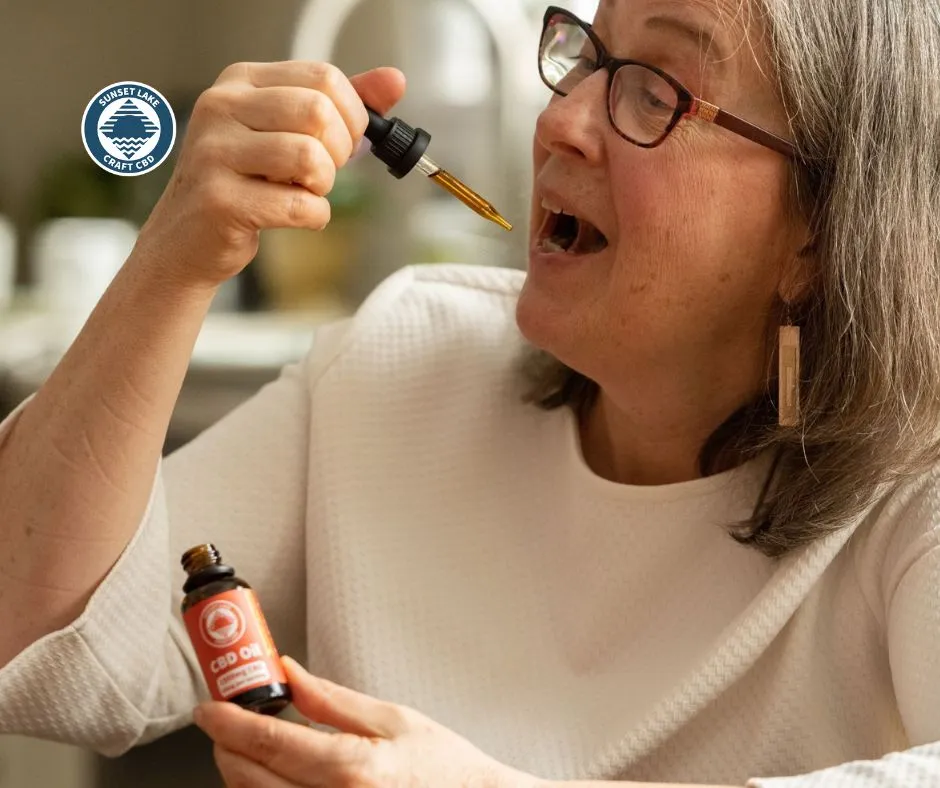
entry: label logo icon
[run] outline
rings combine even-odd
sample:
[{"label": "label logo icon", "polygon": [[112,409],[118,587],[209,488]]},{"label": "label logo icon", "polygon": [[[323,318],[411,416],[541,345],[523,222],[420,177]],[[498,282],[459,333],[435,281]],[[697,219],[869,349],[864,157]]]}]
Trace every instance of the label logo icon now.
[{"label": "label logo icon", "polygon": [[103,170],[122,176],[137,176],[153,170],[166,160],[173,148],[176,136],[176,119],[171,107],[163,95],[149,85],[136,82],[119,82],[108,86],[95,95],[85,108],[82,120],[82,137],[86,151]]},{"label": "label logo icon", "polygon": [[225,648],[237,642],[244,636],[246,629],[246,621],[243,613],[237,605],[225,600],[218,600],[210,603],[204,608],[200,616],[200,632],[206,643],[215,648]]}]

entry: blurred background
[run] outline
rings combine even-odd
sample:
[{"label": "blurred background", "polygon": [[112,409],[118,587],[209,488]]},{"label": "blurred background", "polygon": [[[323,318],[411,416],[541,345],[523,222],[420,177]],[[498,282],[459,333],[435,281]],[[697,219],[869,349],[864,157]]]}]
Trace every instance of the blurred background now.
[{"label": "blurred background", "polygon": [[[165,0],[159,3],[49,0],[0,0],[0,377],[0,419],[39,386],[63,354],[124,259],[173,170],[175,155],[156,171],[131,179],[108,174],[92,162],[81,145],[80,122],[87,102],[105,86],[128,79],[150,84],[170,101],[178,122],[177,152],[193,102],[227,64],[239,61],[330,60],[351,74],[379,65],[396,65],[407,74],[410,92],[394,113],[433,134],[429,155],[488,199],[517,227],[510,234],[483,220],[416,173],[399,182],[373,156],[361,156],[340,173],[332,198],[334,220],[325,232],[278,230],[264,232],[257,260],[220,292],[198,341],[166,443],[167,453],[188,441],[277,375],[280,367],[303,356],[317,326],[350,313],[376,284],[403,265],[449,262],[524,268],[526,259],[531,137],[536,116],[549,97],[535,69],[537,40],[546,3],[521,0]],[[112,761],[71,747],[10,736],[0,737],[0,788],[219,787],[206,739],[191,729]],[[554,1],[590,19],[597,0]]]}]

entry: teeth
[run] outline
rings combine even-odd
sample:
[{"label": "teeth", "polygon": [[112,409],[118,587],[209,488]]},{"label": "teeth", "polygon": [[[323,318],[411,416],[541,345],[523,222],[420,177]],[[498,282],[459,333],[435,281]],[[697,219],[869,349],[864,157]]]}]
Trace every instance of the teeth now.
[{"label": "teeth", "polygon": [[552,239],[550,238],[544,238],[540,244],[540,250],[544,252],[554,253],[561,252],[566,252],[567,250]]},{"label": "teeth", "polygon": [[544,209],[549,211],[557,215],[563,213],[563,210],[559,207],[549,203],[547,199],[543,197],[541,205]]}]

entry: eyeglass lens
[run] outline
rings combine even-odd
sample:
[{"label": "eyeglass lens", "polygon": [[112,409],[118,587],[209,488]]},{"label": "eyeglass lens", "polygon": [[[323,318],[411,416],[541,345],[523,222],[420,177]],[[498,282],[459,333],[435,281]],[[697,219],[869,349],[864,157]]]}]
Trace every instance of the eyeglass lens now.
[{"label": "eyeglass lens", "polygon": [[[679,95],[670,83],[654,71],[642,65],[630,64],[617,69],[610,89],[609,102],[610,118],[619,132],[629,139],[640,144],[653,144],[665,134],[674,118],[679,101]],[[561,14],[549,21],[542,38],[540,50],[540,69],[543,80],[555,92],[564,96],[597,70],[598,54],[592,40],[581,27]]]}]

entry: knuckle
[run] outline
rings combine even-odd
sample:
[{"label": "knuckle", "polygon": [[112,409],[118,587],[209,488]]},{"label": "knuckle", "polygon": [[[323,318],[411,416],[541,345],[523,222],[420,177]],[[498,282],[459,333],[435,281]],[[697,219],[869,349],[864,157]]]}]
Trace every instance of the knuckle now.
[{"label": "knuckle", "polygon": [[304,128],[320,130],[325,124],[326,120],[327,105],[330,100],[324,93],[316,90],[308,90],[302,100],[298,102],[299,106],[297,112],[300,122]]},{"label": "knuckle", "polygon": [[181,152],[179,170],[181,175],[190,181],[195,191],[202,192],[213,182],[220,170],[225,168],[228,148],[222,139],[204,124],[199,124],[193,119],[186,135],[185,150]]},{"label": "knuckle", "polygon": [[198,97],[193,107],[190,126],[203,126],[227,114],[232,99],[230,90],[222,86],[212,86],[203,91]]},{"label": "knuckle", "polygon": [[376,746],[371,740],[356,736],[348,736],[343,739],[341,750],[341,767],[346,777],[346,784],[361,788],[371,788],[389,784],[382,780],[382,772],[386,770],[382,766],[382,760],[379,756]]},{"label": "knuckle", "polygon": [[314,139],[308,138],[304,138],[296,145],[295,156],[295,168],[297,173],[303,175],[315,174],[322,165],[318,149],[318,144]]},{"label": "knuckle", "polygon": [[287,215],[289,222],[293,225],[297,225],[301,224],[308,218],[309,210],[309,202],[307,197],[299,190],[295,190],[290,196],[287,208]]},{"label": "knuckle", "polygon": [[369,774],[375,786],[386,786],[395,784],[400,778],[401,767],[401,760],[387,740],[379,740],[371,742],[373,751],[370,759]]},{"label": "knuckle", "polygon": [[383,710],[383,715],[386,719],[386,723],[393,731],[397,732],[407,730],[413,727],[413,711],[397,704],[388,703]]},{"label": "knuckle", "polygon": [[216,100],[217,90],[214,86],[203,91],[197,98],[192,109],[191,116],[196,119],[206,116],[214,111],[214,104]]},{"label": "knuckle", "polygon": [[321,229],[329,223],[331,212],[329,203],[326,199],[317,197],[309,193],[298,189],[290,196],[287,207],[287,218],[290,226],[302,226],[317,229]]},{"label": "knuckle", "polygon": [[246,78],[249,68],[249,63],[242,61],[231,64],[224,68],[220,74],[218,81],[242,79]]},{"label": "knuckle", "polygon": [[249,740],[249,747],[253,758],[265,765],[275,758],[282,746],[283,740],[277,720],[267,717],[259,720]]},{"label": "knuckle", "polygon": [[219,179],[211,179],[206,182],[202,191],[201,200],[205,213],[215,219],[221,218],[232,212],[232,208],[229,191]]},{"label": "knuckle", "polygon": [[318,83],[328,90],[333,91],[339,88],[345,78],[343,72],[336,66],[330,63],[323,62],[316,64],[317,70],[316,76]]}]

